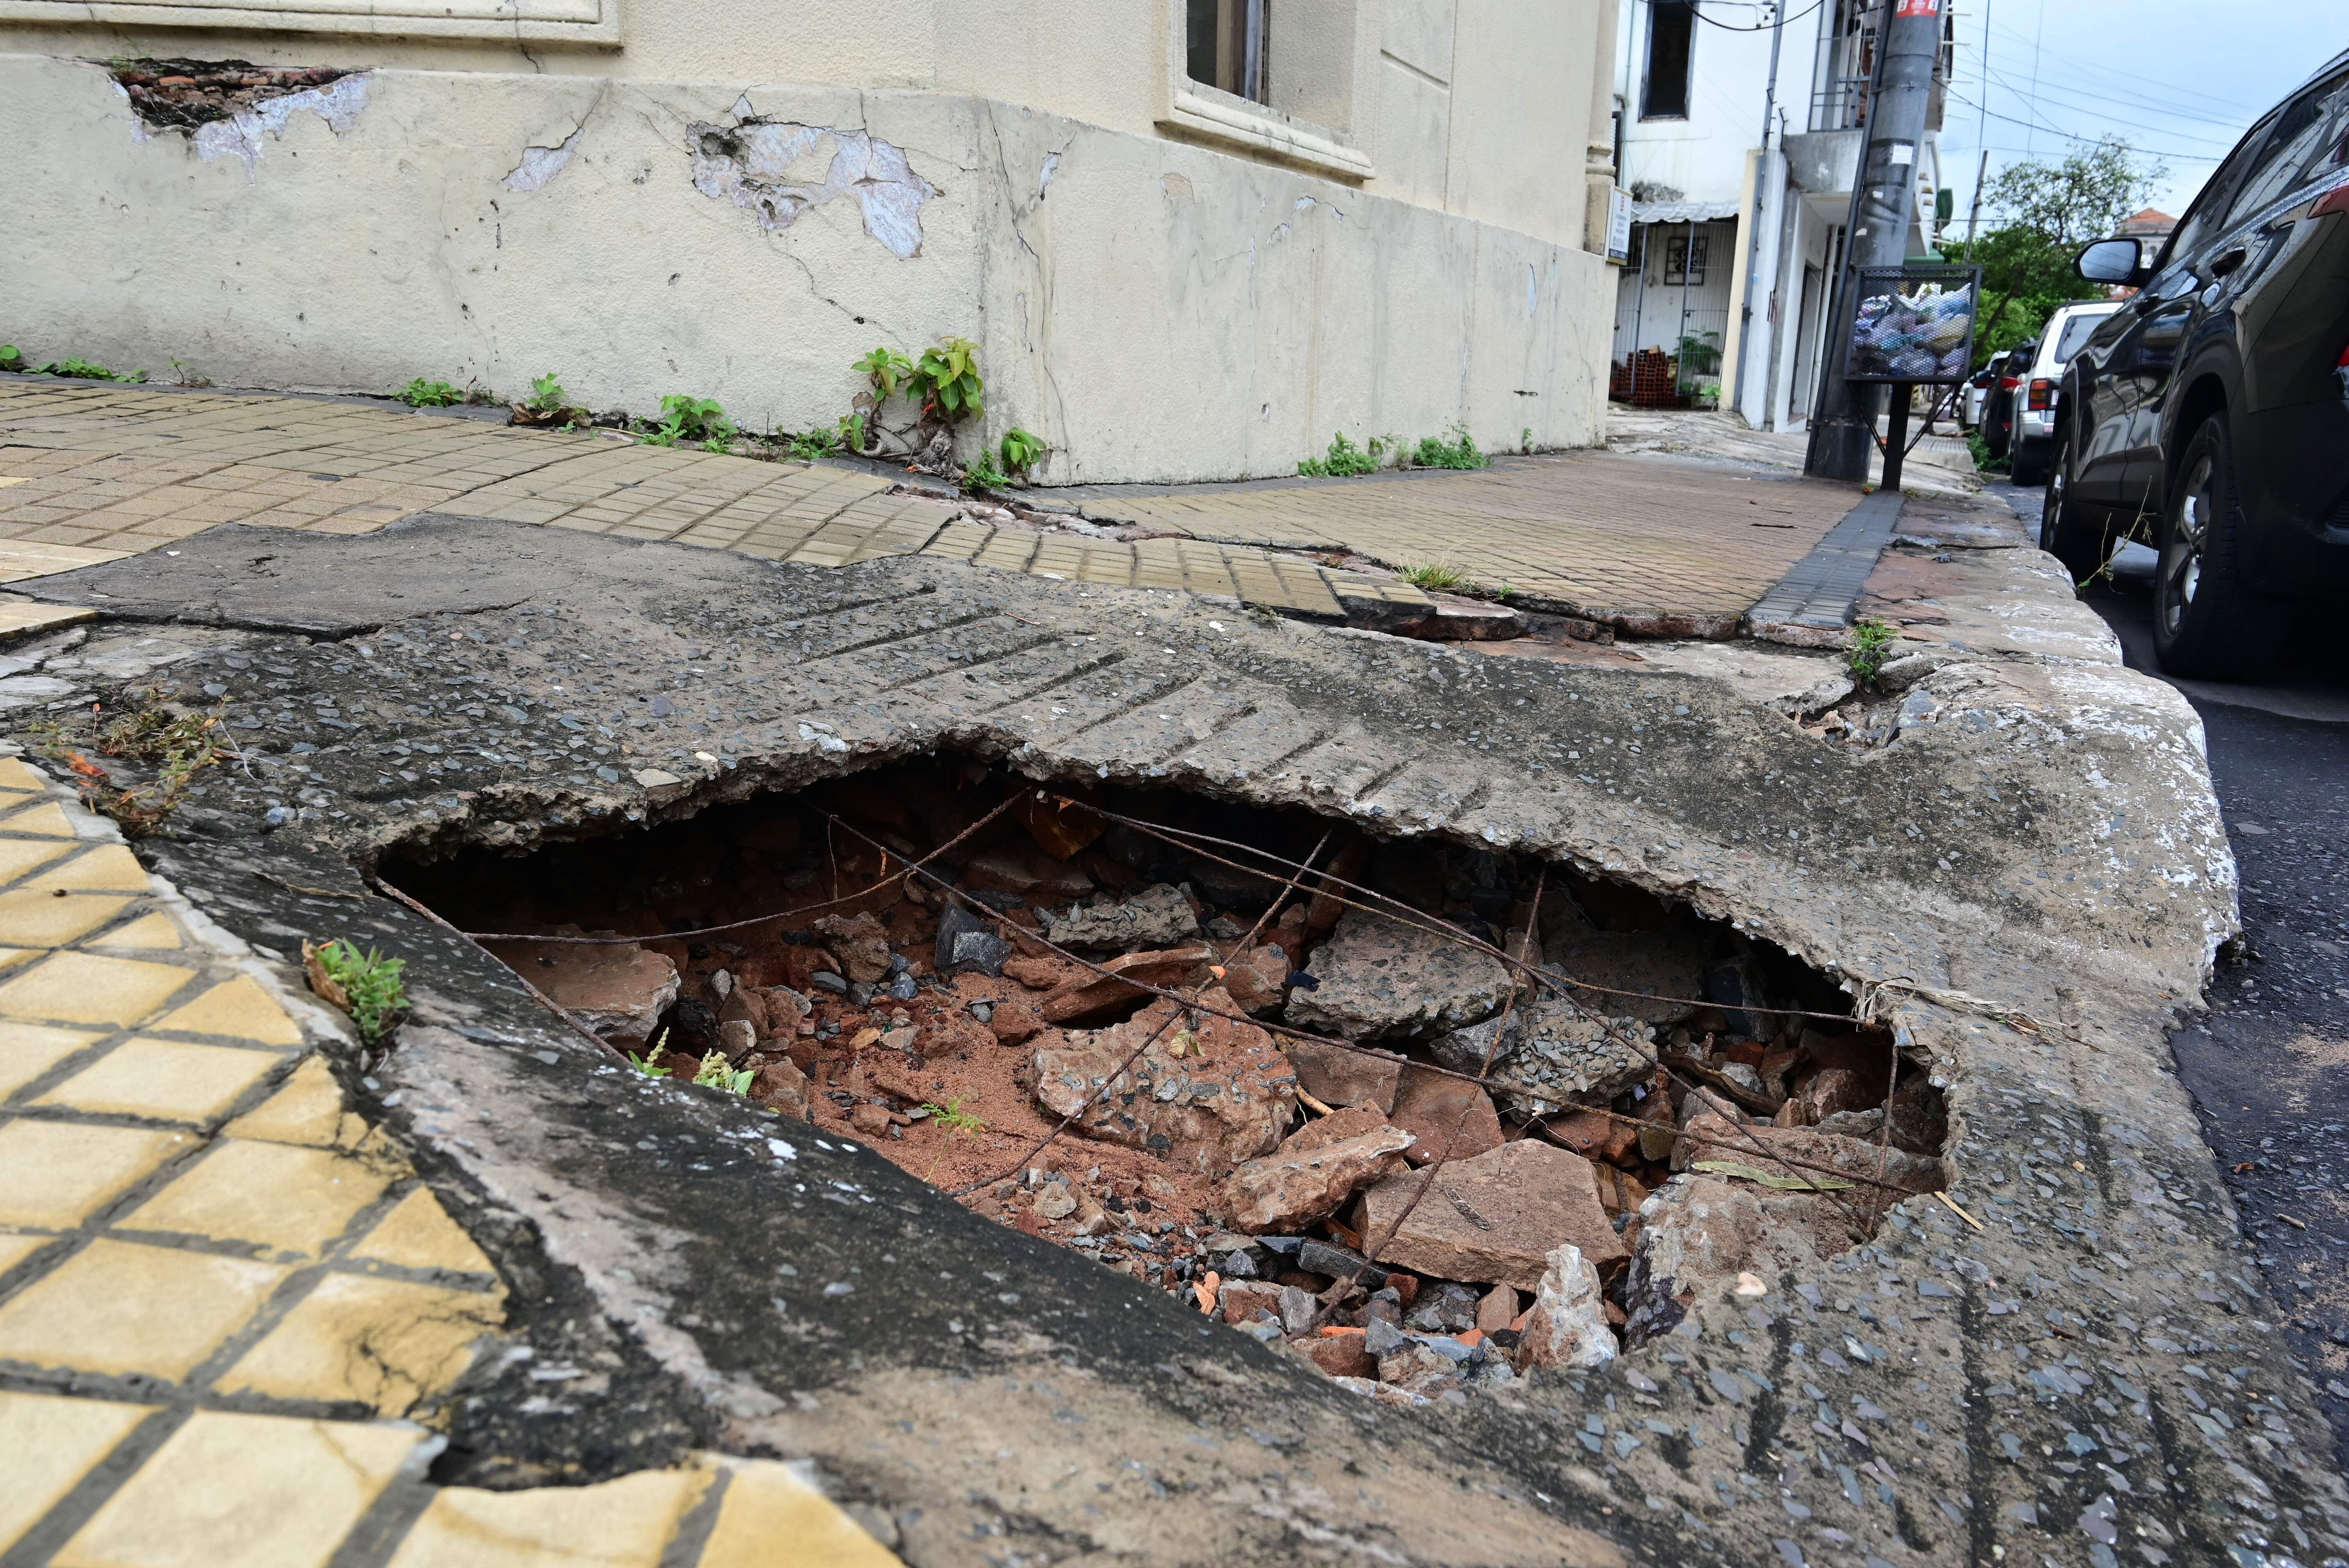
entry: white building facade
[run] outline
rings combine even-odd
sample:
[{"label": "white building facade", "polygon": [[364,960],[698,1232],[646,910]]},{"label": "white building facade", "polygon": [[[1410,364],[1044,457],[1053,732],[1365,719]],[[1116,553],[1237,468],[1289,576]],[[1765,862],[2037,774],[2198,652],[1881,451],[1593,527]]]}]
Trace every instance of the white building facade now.
[{"label": "white building facade", "polygon": [[[1798,430],[1806,426],[1816,394],[1826,329],[1863,138],[1868,85],[1889,0],[1787,0],[1784,6],[1756,0],[1620,0],[1616,79],[1619,179],[1632,197],[1633,242],[1618,282],[1612,396],[1640,403],[1718,400],[1758,428]],[[1929,254],[1941,181],[1938,145],[1947,47],[1917,165],[1918,200],[1907,254]]]}]

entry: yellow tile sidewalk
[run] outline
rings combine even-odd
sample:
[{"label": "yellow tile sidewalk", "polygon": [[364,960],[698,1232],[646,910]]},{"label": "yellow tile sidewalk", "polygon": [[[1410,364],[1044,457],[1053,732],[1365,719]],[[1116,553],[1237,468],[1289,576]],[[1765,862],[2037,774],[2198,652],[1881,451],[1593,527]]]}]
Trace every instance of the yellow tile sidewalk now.
[{"label": "yellow tile sidewalk", "polygon": [[[762,558],[832,567],[895,554],[928,553],[1089,583],[1234,593],[1278,608],[1340,614],[1337,593],[1425,603],[1425,595],[1387,576],[1322,568],[1260,550],[1208,544],[1174,569],[1156,541],[1140,545],[957,520],[952,503],[892,493],[889,480],[858,471],[647,446],[602,432],[558,434],[344,403],[262,396],[212,395],[0,377],[0,582],[15,581],[151,550],[225,521],[325,532],[363,533],[425,511],[741,551]],[[33,628],[12,626],[0,615],[0,638]]]},{"label": "yellow tile sidewalk", "polygon": [[112,830],[21,758],[0,758],[0,1369],[1,1555],[67,1568],[322,1568],[363,1527],[397,1568],[662,1563],[694,1511],[709,1531],[692,1561],[710,1568],[794,1562],[876,1568],[897,1561],[781,1463],[713,1456],[588,1487],[502,1492],[431,1486],[425,1475],[445,1394],[503,1326],[505,1292],[490,1260],[450,1218],[389,1139],[347,1108],[332,1070],[267,986],[183,925]]}]

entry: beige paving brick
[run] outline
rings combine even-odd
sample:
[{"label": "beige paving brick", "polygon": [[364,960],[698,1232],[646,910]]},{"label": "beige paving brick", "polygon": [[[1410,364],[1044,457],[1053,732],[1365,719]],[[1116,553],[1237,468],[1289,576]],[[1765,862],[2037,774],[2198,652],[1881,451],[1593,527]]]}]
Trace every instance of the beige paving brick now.
[{"label": "beige paving brick", "polygon": [[19,1117],[0,1125],[0,1223],[62,1229],[76,1225],[193,1141],[188,1134]]},{"label": "beige paving brick", "polygon": [[0,941],[35,947],[56,947],[68,944],[118,916],[132,902],[127,898],[110,895],[59,896],[57,891],[28,888],[0,894]]},{"label": "beige paving brick", "polygon": [[63,1059],[105,1037],[102,1034],[0,1022],[0,1098],[5,1098],[42,1075]]},{"label": "beige paving brick", "polygon": [[465,1488],[446,1488],[438,1494],[393,1556],[389,1568],[655,1568],[682,1514],[711,1483],[709,1474],[681,1470],[646,1471],[598,1485],[499,1493]]},{"label": "beige paving brick", "polygon": [[494,1275],[493,1266],[469,1235],[449,1217],[440,1202],[429,1189],[419,1186],[409,1192],[349,1254],[355,1260],[382,1263],[402,1267],[464,1274]]},{"label": "beige paving brick", "polygon": [[51,781],[17,758],[0,758],[0,792],[30,791],[47,791],[51,786]]},{"label": "beige paving brick", "polygon": [[196,975],[194,971],[174,965],[68,952],[56,954],[0,986],[0,1015],[16,1018],[69,1023],[107,1023],[126,1026],[142,1021]]},{"label": "beige paving brick", "polygon": [[185,947],[185,938],[175,922],[160,912],[155,912],[134,920],[98,939],[97,945],[140,950],[176,950]]},{"label": "beige paving brick", "polygon": [[[270,1045],[291,1046],[302,1044],[301,1031],[280,1004],[248,975],[238,975],[211,989],[157,1022],[158,1028],[241,1038]],[[5,939],[5,925],[0,925],[0,939]]]},{"label": "beige paving brick", "polygon": [[191,1123],[208,1121],[219,1116],[278,1064],[278,1057],[261,1051],[135,1037],[120,1045],[34,1102],[83,1110]]},{"label": "beige paving brick", "polygon": [[0,1467],[0,1552],[12,1546],[152,1412],[150,1407],[91,1399],[0,1390],[0,1449],[10,1456],[8,1464]]},{"label": "beige paving brick", "polygon": [[324,1148],[356,1149],[368,1135],[366,1121],[345,1109],[341,1089],[324,1061],[314,1056],[302,1061],[283,1087],[266,1101],[223,1130],[232,1138]]},{"label": "beige paving brick", "polygon": [[0,833],[37,835],[43,837],[70,840],[77,836],[61,806],[53,799],[45,799],[26,805],[0,818]]},{"label": "beige paving brick", "polygon": [[774,1461],[735,1460],[726,1463],[730,1475],[712,1532],[698,1561],[698,1568],[769,1568],[779,1561],[833,1568],[893,1568],[900,1560],[873,1539],[831,1501],[799,1480],[785,1464]]},{"label": "beige paving brick", "polygon": [[403,1417],[421,1398],[444,1392],[463,1373],[476,1341],[502,1324],[502,1292],[466,1291],[360,1274],[333,1274],[323,1278],[218,1384],[224,1393],[248,1392],[290,1400],[366,1403],[385,1418]]},{"label": "beige paving brick", "polygon": [[316,1255],[347,1227],[355,1215],[379,1196],[388,1182],[388,1175],[337,1150],[225,1138],[163,1190],[117,1222],[123,1229],[169,1232],[256,1244],[287,1256]]},{"label": "beige paving brick", "polygon": [[52,1560],[57,1568],[320,1568],[408,1458],[419,1434],[401,1428],[200,1410],[174,1433]]},{"label": "beige paving brick", "polygon": [[236,1258],[100,1239],[0,1305],[0,1360],[111,1376],[142,1375],[170,1380],[182,1379],[250,1319],[288,1271],[281,1266]]}]

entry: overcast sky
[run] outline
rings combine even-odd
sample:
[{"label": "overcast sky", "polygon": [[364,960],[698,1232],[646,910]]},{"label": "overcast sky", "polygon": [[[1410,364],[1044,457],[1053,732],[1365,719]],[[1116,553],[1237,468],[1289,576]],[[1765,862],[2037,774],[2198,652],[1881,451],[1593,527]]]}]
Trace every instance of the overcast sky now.
[{"label": "overcast sky", "polygon": [[2027,157],[2054,158],[2105,133],[2119,135],[2168,167],[2152,204],[2177,216],[2251,121],[2349,44],[2349,0],[1956,0],[1957,65],[1941,137],[1943,180],[1956,190],[1961,220],[1971,201],[1981,150],[1988,147],[1992,177],[2003,164]]}]

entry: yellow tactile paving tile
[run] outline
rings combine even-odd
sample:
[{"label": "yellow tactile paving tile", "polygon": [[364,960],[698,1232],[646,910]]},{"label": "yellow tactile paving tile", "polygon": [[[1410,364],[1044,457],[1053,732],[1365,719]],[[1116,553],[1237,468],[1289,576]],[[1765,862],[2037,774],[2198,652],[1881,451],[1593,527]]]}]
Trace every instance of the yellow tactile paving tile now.
[{"label": "yellow tactile paving tile", "polygon": [[[167,1187],[117,1222],[124,1230],[170,1233],[262,1247],[280,1256],[316,1256],[347,1228],[354,1217],[383,1193],[393,1173],[338,1150],[229,1138],[223,1139]],[[5,1161],[5,1145],[0,1142],[0,1161]]]},{"label": "yellow tactile paving tile", "polygon": [[492,1264],[472,1240],[451,1220],[429,1189],[419,1186],[409,1191],[348,1254],[355,1260],[380,1263],[414,1270],[482,1276],[492,1275]]},{"label": "yellow tactile paving tile", "polygon": [[0,1124],[0,1223],[56,1229],[73,1227],[172,1157],[193,1145],[187,1134],[55,1119],[19,1118]]},{"label": "yellow tactile paving tile", "polygon": [[0,1023],[0,1099],[5,1099],[69,1057],[87,1049],[107,1037],[102,1034],[13,1023]]},{"label": "yellow tactile paving tile", "polygon": [[468,1291],[359,1274],[332,1274],[318,1283],[216,1386],[225,1394],[255,1393],[287,1399],[363,1403],[386,1418],[405,1416],[419,1398],[450,1386],[464,1372],[476,1342],[502,1324],[502,1292]]},{"label": "yellow tactile paving tile", "polygon": [[0,816],[0,833],[28,834],[50,838],[71,839],[76,837],[74,830],[60,806],[55,800],[41,800],[10,811],[5,816]]},{"label": "yellow tactile paving tile", "polygon": [[200,1410],[189,1418],[50,1561],[62,1568],[320,1568],[409,1457],[419,1434],[392,1427]]},{"label": "yellow tactile paving tile", "polygon": [[436,1496],[391,1560],[390,1568],[656,1568],[682,1516],[715,1479],[707,1473],[673,1470],[644,1472],[593,1486],[502,1493],[461,1488],[446,1488]]},{"label": "yellow tactile paving tile", "polygon": [[[775,1568],[779,1562],[825,1568],[891,1568],[899,1562],[827,1499],[803,1483],[783,1463],[753,1460],[733,1462],[716,1522],[698,1561],[698,1568]],[[787,1555],[778,1552],[780,1542],[792,1543]]]},{"label": "yellow tactile paving tile", "polygon": [[194,971],[174,965],[67,952],[54,954],[0,986],[0,1014],[14,1018],[75,1023],[135,1024],[146,1018],[195,975]]},{"label": "yellow tactile paving tile", "polygon": [[181,1380],[251,1319],[289,1271],[282,1265],[193,1251],[99,1239],[0,1305],[0,1362],[17,1362],[41,1368]]},{"label": "yellow tactile paving tile", "polygon": [[178,950],[186,945],[177,926],[169,917],[159,912],[139,917],[119,927],[103,934],[93,941],[92,945],[146,951]]},{"label": "yellow tactile paving tile", "polygon": [[325,1148],[356,1149],[370,1132],[364,1119],[345,1108],[341,1091],[326,1064],[314,1056],[304,1060],[277,1092],[254,1110],[222,1130],[232,1138]]},{"label": "yellow tactile paving tile", "polygon": [[[97,844],[65,861],[46,867],[24,884],[36,892],[100,892],[145,893],[151,888],[147,872],[126,847],[118,843]],[[6,938],[7,927],[0,923],[0,939]]]},{"label": "yellow tactile paving tile", "polygon": [[[213,987],[157,1022],[158,1028],[247,1039],[271,1045],[295,1046],[302,1043],[301,1032],[284,1009],[249,976],[240,975]],[[0,939],[7,936],[6,927],[0,923]]]},{"label": "yellow tactile paving tile", "polygon": [[49,788],[48,781],[16,758],[0,758],[0,792],[25,792],[46,793]]},{"label": "yellow tactile paving tile", "polygon": [[100,1058],[40,1097],[35,1103],[77,1110],[184,1123],[202,1123],[218,1118],[279,1064],[276,1055],[257,1050],[134,1037],[110,1049]]},{"label": "yellow tactile paving tile", "polygon": [[0,1449],[11,1457],[0,1472],[0,1552],[12,1546],[153,1411],[150,1407],[40,1394],[0,1391]]}]

